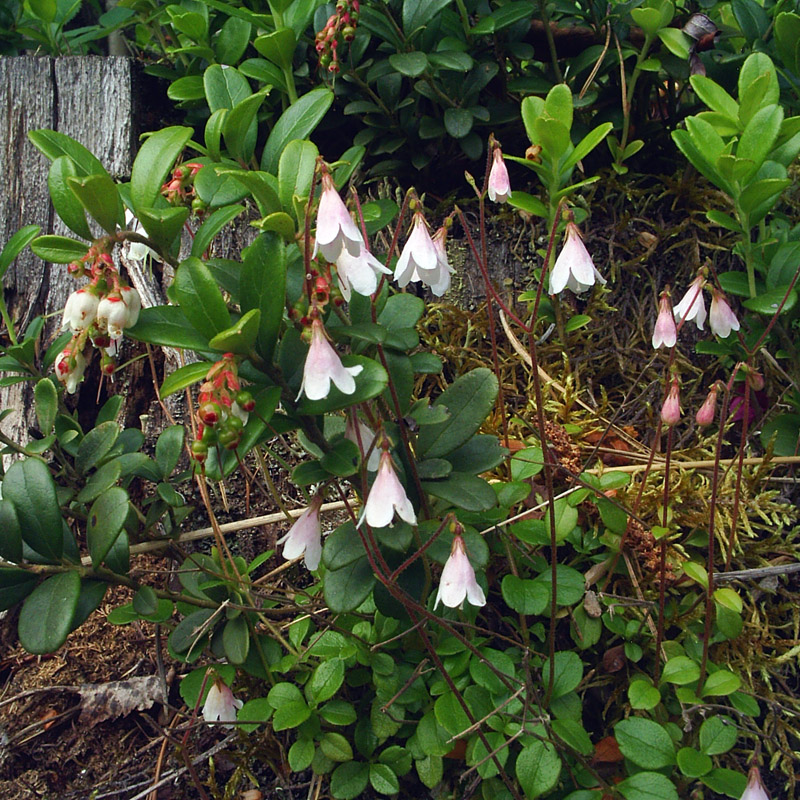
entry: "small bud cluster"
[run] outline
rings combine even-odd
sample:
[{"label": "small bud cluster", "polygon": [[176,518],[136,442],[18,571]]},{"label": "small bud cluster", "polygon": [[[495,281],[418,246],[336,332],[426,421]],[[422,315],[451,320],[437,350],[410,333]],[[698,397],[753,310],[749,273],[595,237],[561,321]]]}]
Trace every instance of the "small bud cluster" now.
[{"label": "small bud cluster", "polygon": [[255,409],[255,400],[250,392],[242,389],[238,376],[238,368],[234,354],[226,353],[223,358],[212,366],[200,388],[197,414],[198,426],[197,437],[191,444],[192,457],[199,464],[203,464],[207,457],[209,446],[218,445],[225,449],[234,450],[240,443],[243,430],[249,415]]},{"label": "small bud cluster", "polygon": [[161,192],[170,204],[176,206],[191,205],[192,210],[196,213],[203,213],[207,207],[202,200],[195,195],[194,182],[195,177],[203,165],[193,162],[180,165],[173,170],[171,178],[162,185]]},{"label": "small bud cluster", "polygon": [[360,9],[358,0],[338,0],[335,13],[331,15],[323,29],[316,34],[315,41],[315,48],[318,54],[320,68],[334,74],[340,73],[340,47],[343,42],[350,43],[355,38]]},{"label": "small bud cluster", "polygon": [[84,351],[88,341],[101,351],[101,371],[110,377],[116,370],[115,358],[124,330],[136,324],[142,306],[137,291],[128,285],[120,275],[109,251],[113,243],[110,239],[101,239],[93,245],[81,259],[69,264],[67,271],[76,278],[89,277],[91,281],[69,296],[63,312],[62,328],[73,330],[73,338],[57,358],[55,364],[56,375],[70,393],[74,393],[84,374],[87,364]]}]

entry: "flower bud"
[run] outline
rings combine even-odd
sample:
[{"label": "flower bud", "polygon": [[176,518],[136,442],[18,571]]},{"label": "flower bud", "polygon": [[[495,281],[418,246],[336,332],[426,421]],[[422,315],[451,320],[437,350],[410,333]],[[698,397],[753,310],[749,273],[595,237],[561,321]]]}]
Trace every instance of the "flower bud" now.
[{"label": "flower bud", "polygon": [[214,402],[206,402],[199,407],[198,412],[198,418],[205,426],[213,426],[219,423],[222,417],[222,410],[218,403]]},{"label": "flower bud", "polygon": [[714,420],[715,416],[716,403],[719,386],[715,383],[711,388],[705,400],[696,413],[696,421],[699,426],[706,426],[712,424]]},{"label": "flower bud", "polygon": [[681,415],[679,391],[679,383],[677,377],[673,377],[670,389],[661,409],[661,418],[663,423],[669,426],[677,424],[679,422]]}]

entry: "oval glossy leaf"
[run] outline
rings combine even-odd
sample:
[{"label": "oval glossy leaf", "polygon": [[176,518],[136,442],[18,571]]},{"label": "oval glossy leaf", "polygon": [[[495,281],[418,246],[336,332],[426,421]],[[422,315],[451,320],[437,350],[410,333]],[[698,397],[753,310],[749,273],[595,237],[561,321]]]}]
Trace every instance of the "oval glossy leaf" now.
[{"label": "oval glossy leaf", "polygon": [[249,355],[258,337],[261,313],[260,309],[252,309],[244,314],[238,321],[225,330],[219,333],[209,341],[209,347],[214,350],[242,355]]},{"label": "oval glossy leaf", "polygon": [[527,797],[531,800],[545,794],[554,788],[560,776],[561,770],[561,760],[554,746],[548,742],[536,740],[522,750],[517,759],[516,768],[516,775]]},{"label": "oval glossy leaf", "polygon": [[137,155],[132,168],[130,187],[132,205],[137,216],[141,221],[140,208],[154,208],[160,196],[161,188],[168,174],[193,134],[191,127],[173,126],[161,130],[153,134],[146,139]]},{"label": "oval glossy leaf", "polygon": [[77,177],[78,171],[73,161],[68,156],[61,156],[52,163],[48,176],[48,188],[53,206],[62,221],[75,233],[85,239],[93,239],[87,220],[84,207],[67,183],[67,179],[71,177]]},{"label": "oval glossy leaf", "polygon": [[182,262],[177,270],[172,288],[175,297],[188,321],[202,334],[210,339],[230,326],[230,316],[219,288],[210,271],[199,258],[189,257]]},{"label": "oval glossy leaf", "polygon": [[242,292],[241,307],[244,312],[259,310],[260,314],[257,341],[257,351],[266,362],[271,363],[283,317],[287,268],[286,257],[286,248],[280,237],[274,232],[264,232],[243,253],[241,285],[249,287],[246,292]]},{"label": "oval glossy leaf", "polygon": [[233,664],[242,664],[246,659],[249,651],[250,643],[250,635],[245,615],[241,614],[240,615],[227,621],[223,630],[223,647],[227,660]]},{"label": "oval glossy leaf", "polygon": [[6,498],[1,498],[0,503],[0,557],[12,563],[19,563],[23,560],[22,539],[19,521],[16,510],[12,502]]},{"label": "oval glossy leaf", "polygon": [[92,506],[87,523],[87,540],[93,566],[97,568],[102,564],[121,532],[129,510],[129,502],[127,492],[119,487],[112,487],[98,497]]},{"label": "oval glossy leaf", "polygon": [[50,577],[38,586],[26,599],[20,612],[18,627],[19,641],[27,651],[34,654],[45,654],[54,652],[63,644],[70,630],[81,590],[80,578],[75,571],[70,570]]},{"label": "oval glossy leaf", "polygon": [[97,466],[111,450],[120,434],[120,427],[116,422],[110,421],[99,425],[88,433],[81,442],[75,458],[75,467],[79,472],[84,474],[89,470]]},{"label": "oval glossy leaf", "polygon": [[306,139],[325,115],[333,100],[333,92],[324,87],[316,87],[290,105],[273,127],[264,148],[260,169],[273,174],[277,172],[280,156],[288,142],[297,139]]},{"label": "oval glossy leaf", "polygon": [[116,184],[107,174],[80,177],[70,177],[66,179],[68,185],[81,204],[103,229],[109,233],[115,233],[118,224],[124,222],[124,214],[123,205]]},{"label": "oval glossy leaf", "polygon": [[614,734],[622,754],[639,766],[645,769],[658,769],[675,764],[675,751],[673,742],[666,730],[659,724],[651,720],[640,717],[631,717],[618,723],[614,727]]},{"label": "oval glossy leaf", "polygon": [[2,483],[2,493],[4,498],[12,502],[16,510],[22,538],[34,551],[52,561],[59,562],[63,551],[63,539],[62,518],[56,493],[56,488],[48,468],[40,459],[29,458],[12,463]]},{"label": "oval glossy leaf", "polygon": [[165,378],[159,393],[162,399],[186,388],[205,378],[211,366],[210,362],[202,361],[186,365],[177,369]]},{"label": "oval glossy leaf", "polygon": [[417,453],[428,458],[444,456],[464,444],[478,429],[493,407],[498,391],[497,379],[490,369],[478,368],[460,377],[435,400],[434,406],[444,405],[450,413],[448,419],[437,425],[426,426],[420,430],[417,446]]},{"label": "oval glossy leaf", "polygon": [[38,581],[37,576],[27,570],[1,567],[0,572],[0,612],[12,607],[29,595],[35,587]]},{"label": "oval glossy leaf", "polygon": [[52,263],[68,263],[79,259],[86,255],[89,245],[67,237],[54,235],[45,235],[34,239],[31,243],[31,249],[42,260]]},{"label": "oval glossy leaf", "polygon": [[142,310],[136,326],[125,330],[125,334],[136,340],[163,346],[176,347],[192,350],[208,350],[208,339],[201,334],[190,324],[179,306],[157,306]]}]

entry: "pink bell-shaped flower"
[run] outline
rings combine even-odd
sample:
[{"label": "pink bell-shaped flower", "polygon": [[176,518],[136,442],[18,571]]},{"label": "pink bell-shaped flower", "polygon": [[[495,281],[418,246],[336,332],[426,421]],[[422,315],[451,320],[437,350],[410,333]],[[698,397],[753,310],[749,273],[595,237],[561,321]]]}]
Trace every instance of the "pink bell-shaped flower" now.
[{"label": "pink bell-shaped flower", "polygon": [[365,519],[371,527],[382,528],[392,524],[395,512],[403,520],[412,525],[416,524],[416,515],[412,504],[395,472],[389,451],[385,449],[381,455],[376,478],[369,492],[362,514],[361,521]]},{"label": "pink bell-shaped flower", "polygon": [[664,424],[670,426],[678,423],[681,416],[679,388],[679,383],[677,377],[673,376],[670,388],[661,410],[661,419]]},{"label": "pink bell-shaped flower", "polygon": [[378,283],[378,274],[391,274],[391,270],[387,268],[374,256],[363,247],[358,257],[353,257],[345,247],[336,261],[336,270],[339,280],[340,289],[345,300],[349,302],[351,297],[351,289],[363,296],[369,297],[376,291]]},{"label": "pink bell-shaped flower", "polygon": [[78,384],[82,381],[87,363],[82,351],[76,350],[73,354],[74,339],[57,357],[54,364],[55,373],[58,380],[65,385],[66,391],[70,394],[74,394],[77,388]]},{"label": "pink bell-shaped flower", "polygon": [[437,230],[432,239],[437,259],[436,271],[430,272],[424,269],[419,272],[422,281],[430,287],[431,291],[435,296],[440,297],[446,293],[450,287],[453,270],[449,263],[446,248],[447,229],[443,226]]},{"label": "pink bell-shaped flower", "polygon": [[559,295],[566,287],[577,295],[589,289],[598,281],[602,284],[607,283],[594,266],[592,259],[585,247],[581,238],[579,230],[573,222],[568,222],[566,230],[566,241],[550,273],[549,290],[549,295]]},{"label": "pink bell-shaped flower", "polygon": [[510,196],[511,192],[508,172],[503,158],[501,148],[495,147],[492,155],[493,161],[489,176],[487,189],[490,200],[501,203],[506,202]]},{"label": "pink bell-shaped flower", "polygon": [[750,770],[748,774],[748,781],[744,792],[740,800],[770,800],[761,778],[759,768],[754,765]]},{"label": "pink bell-shaped flower", "polygon": [[217,678],[209,690],[203,708],[203,717],[206,722],[220,722],[231,723],[236,721],[237,711],[243,706],[243,702],[235,698],[231,690],[221,679]]},{"label": "pink bell-shaped flower", "polygon": [[307,568],[312,571],[316,570],[319,565],[322,551],[321,530],[319,515],[322,499],[318,494],[312,500],[309,506],[299,518],[293,524],[288,533],[278,540],[276,544],[283,544],[282,557],[287,560],[292,560],[305,554],[304,562]]},{"label": "pink bell-shaped flower", "polygon": [[671,348],[675,346],[677,339],[677,329],[670,301],[669,293],[666,291],[661,294],[659,306],[659,312],[654,329],[652,340],[652,345],[655,350],[661,347]]},{"label": "pink bell-shaped flower", "polygon": [[363,238],[335,187],[330,173],[324,172],[322,176],[322,191],[318,211],[313,258],[320,252],[330,262],[335,263],[344,249],[355,259],[360,255],[364,242]]},{"label": "pink bell-shaped flower", "polygon": [[707,315],[705,304],[702,291],[705,284],[705,279],[702,274],[696,277],[691,283],[689,288],[679,303],[674,307],[673,312],[675,319],[679,322],[683,321],[685,322],[694,321],[699,330],[703,330]]},{"label": "pink bell-shaped flower", "polygon": [[708,319],[710,328],[713,334],[722,338],[727,338],[732,332],[740,330],[740,324],[735,314],[728,303],[724,295],[714,287],[712,287],[712,300]]},{"label": "pink bell-shaped flower", "polygon": [[427,273],[430,276],[438,275],[439,267],[437,252],[422,213],[418,210],[414,215],[412,231],[404,246],[396,266],[394,277],[400,287],[404,287],[409,283],[424,280],[423,273]]},{"label": "pink bell-shaped flower", "polygon": [[466,598],[472,605],[480,607],[486,604],[484,592],[477,582],[474,570],[467,555],[462,535],[455,535],[453,541],[450,555],[444,565],[434,607],[438,607],[440,601],[446,606],[451,608],[462,607]]},{"label": "pink bell-shaped flower", "polygon": [[328,340],[321,319],[315,318],[311,325],[311,341],[304,367],[303,376],[298,398],[303,394],[310,400],[318,400],[326,398],[330,392],[331,382],[344,394],[354,394],[356,387],[354,377],[363,370],[363,366],[345,367],[342,363],[340,357]]},{"label": "pink bell-shaped flower", "polygon": [[77,332],[85,330],[94,322],[99,304],[99,298],[90,288],[84,287],[70,294],[65,305],[62,320],[62,329],[69,327],[72,331]]}]

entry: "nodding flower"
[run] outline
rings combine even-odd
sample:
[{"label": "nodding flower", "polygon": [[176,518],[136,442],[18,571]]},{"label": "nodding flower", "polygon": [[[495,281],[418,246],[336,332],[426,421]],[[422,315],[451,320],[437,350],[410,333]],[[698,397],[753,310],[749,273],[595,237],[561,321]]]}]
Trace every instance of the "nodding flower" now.
[{"label": "nodding flower", "polygon": [[664,424],[669,426],[677,424],[680,421],[681,415],[679,389],[679,384],[677,376],[673,376],[670,388],[661,410],[661,418]]},{"label": "nodding flower", "polygon": [[654,329],[652,340],[652,345],[655,350],[661,347],[671,348],[675,346],[677,339],[677,328],[670,300],[669,292],[665,291],[661,294],[659,305],[659,312]]},{"label": "nodding flower", "polygon": [[320,252],[330,262],[336,262],[344,248],[354,259],[360,255],[364,242],[363,238],[335,187],[330,173],[324,172],[322,176],[322,192],[318,209],[313,258]]},{"label": "nodding flower", "polygon": [[559,295],[566,287],[576,294],[579,294],[589,289],[598,281],[602,284],[607,283],[594,266],[593,261],[582,241],[579,230],[575,223],[570,221],[567,225],[566,232],[566,241],[550,273],[549,288],[549,295]]},{"label": "nodding flower", "polygon": [[369,492],[364,508],[360,522],[365,519],[371,527],[382,528],[392,524],[395,512],[403,520],[412,525],[416,524],[416,514],[403,486],[397,476],[393,466],[391,456],[388,450],[384,450],[381,456],[376,478]]},{"label": "nodding flower", "polygon": [[484,592],[477,582],[474,570],[467,555],[463,537],[457,533],[454,537],[450,555],[445,563],[442,573],[434,608],[438,606],[440,601],[446,606],[451,608],[462,607],[465,599],[472,605],[480,607],[486,604]]},{"label": "nodding flower", "polygon": [[740,324],[735,314],[728,303],[726,297],[716,287],[712,287],[712,300],[708,319],[710,328],[713,334],[722,338],[728,337],[732,331],[738,331],[740,328]]},{"label": "nodding flower", "polygon": [[298,398],[303,394],[310,400],[327,399],[332,383],[344,394],[354,394],[356,387],[354,377],[363,370],[363,366],[345,367],[342,363],[340,357],[328,340],[321,320],[315,318],[311,324],[311,341],[304,367],[303,376]]},{"label": "nodding flower", "polygon": [[318,568],[321,558],[322,546],[319,514],[322,503],[322,495],[316,495],[306,510],[294,523],[286,535],[278,540],[276,544],[283,544],[282,557],[287,560],[292,560],[304,554],[304,563],[309,570],[313,571]]},{"label": "nodding flower", "polygon": [[508,172],[503,158],[501,149],[496,146],[493,151],[493,162],[489,176],[487,189],[490,200],[502,203],[506,202],[510,196],[511,192]]},{"label": "nodding flower", "polygon": [[694,321],[699,330],[703,330],[707,315],[705,304],[702,291],[705,284],[705,278],[701,273],[692,282],[689,288],[679,303],[674,307],[673,312],[675,319],[679,322],[685,322]]}]

